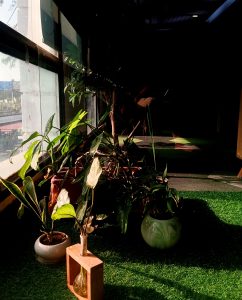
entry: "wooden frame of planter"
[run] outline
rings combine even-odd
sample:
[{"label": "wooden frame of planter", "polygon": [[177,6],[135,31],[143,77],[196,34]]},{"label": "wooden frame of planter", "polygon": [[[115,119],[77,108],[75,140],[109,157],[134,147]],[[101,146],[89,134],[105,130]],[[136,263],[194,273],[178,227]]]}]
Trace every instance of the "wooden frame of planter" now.
[{"label": "wooden frame of planter", "polygon": [[[103,262],[89,251],[87,251],[87,255],[83,256],[80,255],[80,251],[81,247],[79,243],[66,248],[66,256],[67,278],[67,285],[69,289],[78,299],[83,300],[103,300]],[[73,288],[73,283],[77,275],[80,271],[80,265],[87,271],[87,296],[88,297],[84,298],[76,294]]]}]

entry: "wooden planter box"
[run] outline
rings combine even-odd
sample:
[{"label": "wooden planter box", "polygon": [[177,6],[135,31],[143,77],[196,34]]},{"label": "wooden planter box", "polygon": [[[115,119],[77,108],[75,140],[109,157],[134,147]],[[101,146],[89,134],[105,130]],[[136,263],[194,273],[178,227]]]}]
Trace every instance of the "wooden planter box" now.
[{"label": "wooden planter box", "polygon": [[[80,244],[76,244],[66,248],[66,256],[67,278],[67,285],[70,290],[78,299],[83,300],[103,300],[103,262],[89,251],[87,251],[87,256],[80,256]],[[73,283],[77,275],[80,271],[80,265],[87,271],[87,298],[84,298],[76,294],[73,288]]]}]

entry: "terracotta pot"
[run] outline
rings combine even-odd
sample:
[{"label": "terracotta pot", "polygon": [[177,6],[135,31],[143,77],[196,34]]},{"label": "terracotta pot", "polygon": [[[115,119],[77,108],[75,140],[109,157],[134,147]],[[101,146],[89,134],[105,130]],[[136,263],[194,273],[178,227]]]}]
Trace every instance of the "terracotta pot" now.
[{"label": "terracotta pot", "polygon": [[58,263],[64,260],[66,255],[66,248],[71,245],[71,241],[69,236],[63,232],[55,231],[52,233],[57,237],[53,239],[57,240],[60,236],[62,238],[60,243],[59,241],[59,244],[56,240],[56,243],[51,245],[44,243],[45,237],[46,239],[46,234],[43,234],[37,238],[34,245],[34,249],[36,254],[36,259],[40,262],[46,264],[53,264]]},{"label": "terracotta pot", "polygon": [[148,245],[155,248],[164,249],[169,248],[173,246],[179,241],[181,234],[181,224],[178,218],[174,217],[166,220],[153,219],[149,214],[147,215],[146,215],[142,222],[141,227],[141,233],[144,240]]}]

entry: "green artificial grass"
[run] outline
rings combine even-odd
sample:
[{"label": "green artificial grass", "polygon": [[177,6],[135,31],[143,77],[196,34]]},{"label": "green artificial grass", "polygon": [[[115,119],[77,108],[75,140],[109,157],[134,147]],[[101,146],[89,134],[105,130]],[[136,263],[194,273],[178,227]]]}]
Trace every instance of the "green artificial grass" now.
[{"label": "green artificial grass", "polygon": [[[97,229],[89,238],[89,250],[104,261],[104,299],[120,300],[131,299],[153,300],[159,299],[224,300],[242,300],[242,192],[180,192],[184,199],[184,204],[181,219],[183,225],[182,236],[178,244],[173,248],[166,250],[153,249],[145,244],[140,234],[140,224],[131,218],[129,230],[125,236],[121,236],[115,228],[111,226]],[[18,246],[13,240],[10,245],[1,240],[0,275],[0,299],[9,300],[27,299],[32,300],[49,300],[76,299],[68,290],[66,284],[66,274],[65,263],[54,266],[42,265],[35,260],[33,250],[33,243],[35,236],[27,225],[19,224],[18,228],[10,229],[10,233],[16,232],[15,238],[19,240],[18,229],[25,229],[22,245]],[[68,222],[64,222],[63,227],[67,229],[72,236],[73,243],[78,242],[78,236]]]}]

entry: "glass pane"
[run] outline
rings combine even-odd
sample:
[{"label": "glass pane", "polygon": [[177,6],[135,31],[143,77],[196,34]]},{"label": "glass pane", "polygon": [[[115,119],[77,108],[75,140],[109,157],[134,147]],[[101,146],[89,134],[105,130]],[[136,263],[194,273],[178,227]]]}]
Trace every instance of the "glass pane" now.
[{"label": "glass pane", "polygon": [[[57,7],[52,0],[31,0],[4,0],[0,2],[0,21],[1,21],[10,27],[26,37],[46,50],[56,56],[58,56],[57,48],[54,43],[51,44],[47,41],[46,43],[46,36],[50,37],[51,41],[57,41],[57,32],[56,28],[58,23],[58,11]],[[40,5],[47,8],[44,11],[40,8]],[[41,29],[43,24],[43,30]]]},{"label": "glass pane", "polygon": [[[62,35],[62,43],[63,59],[65,62],[64,69],[64,84],[65,84],[69,81],[71,74],[73,70],[68,64],[68,62],[64,60],[66,59],[64,58],[70,57],[76,61],[81,64],[83,64],[82,43],[81,37],[80,37],[72,26],[62,13],[61,12],[60,16]],[[74,108],[73,105],[67,101],[65,101],[64,106],[65,104],[65,118],[66,122],[69,122],[79,109],[85,109],[85,103],[75,104]],[[69,100],[68,99],[68,95],[66,95],[66,100]]]},{"label": "glass pane", "polygon": [[58,78],[57,74],[50,71],[46,70],[4,54],[0,52],[0,172],[1,176],[5,178],[10,175],[19,168],[23,161],[22,154],[18,154],[14,160],[14,164],[9,164],[9,156],[11,152],[15,148],[34,131],[43,132],[47,121],[51,115],[55,114],[54,125],[59,128],[59,105]]},{"label": "glass pane", "polygon": [[66,56],[70,57],[74,59],[78,62],[82,64],[83,63],[81,50],[82,48],[82,43],[81,38],[77,33],[70,23],[68,21],[63,14],[61,14],[61,18],[62,40],[62,49],[64,57]]}]

